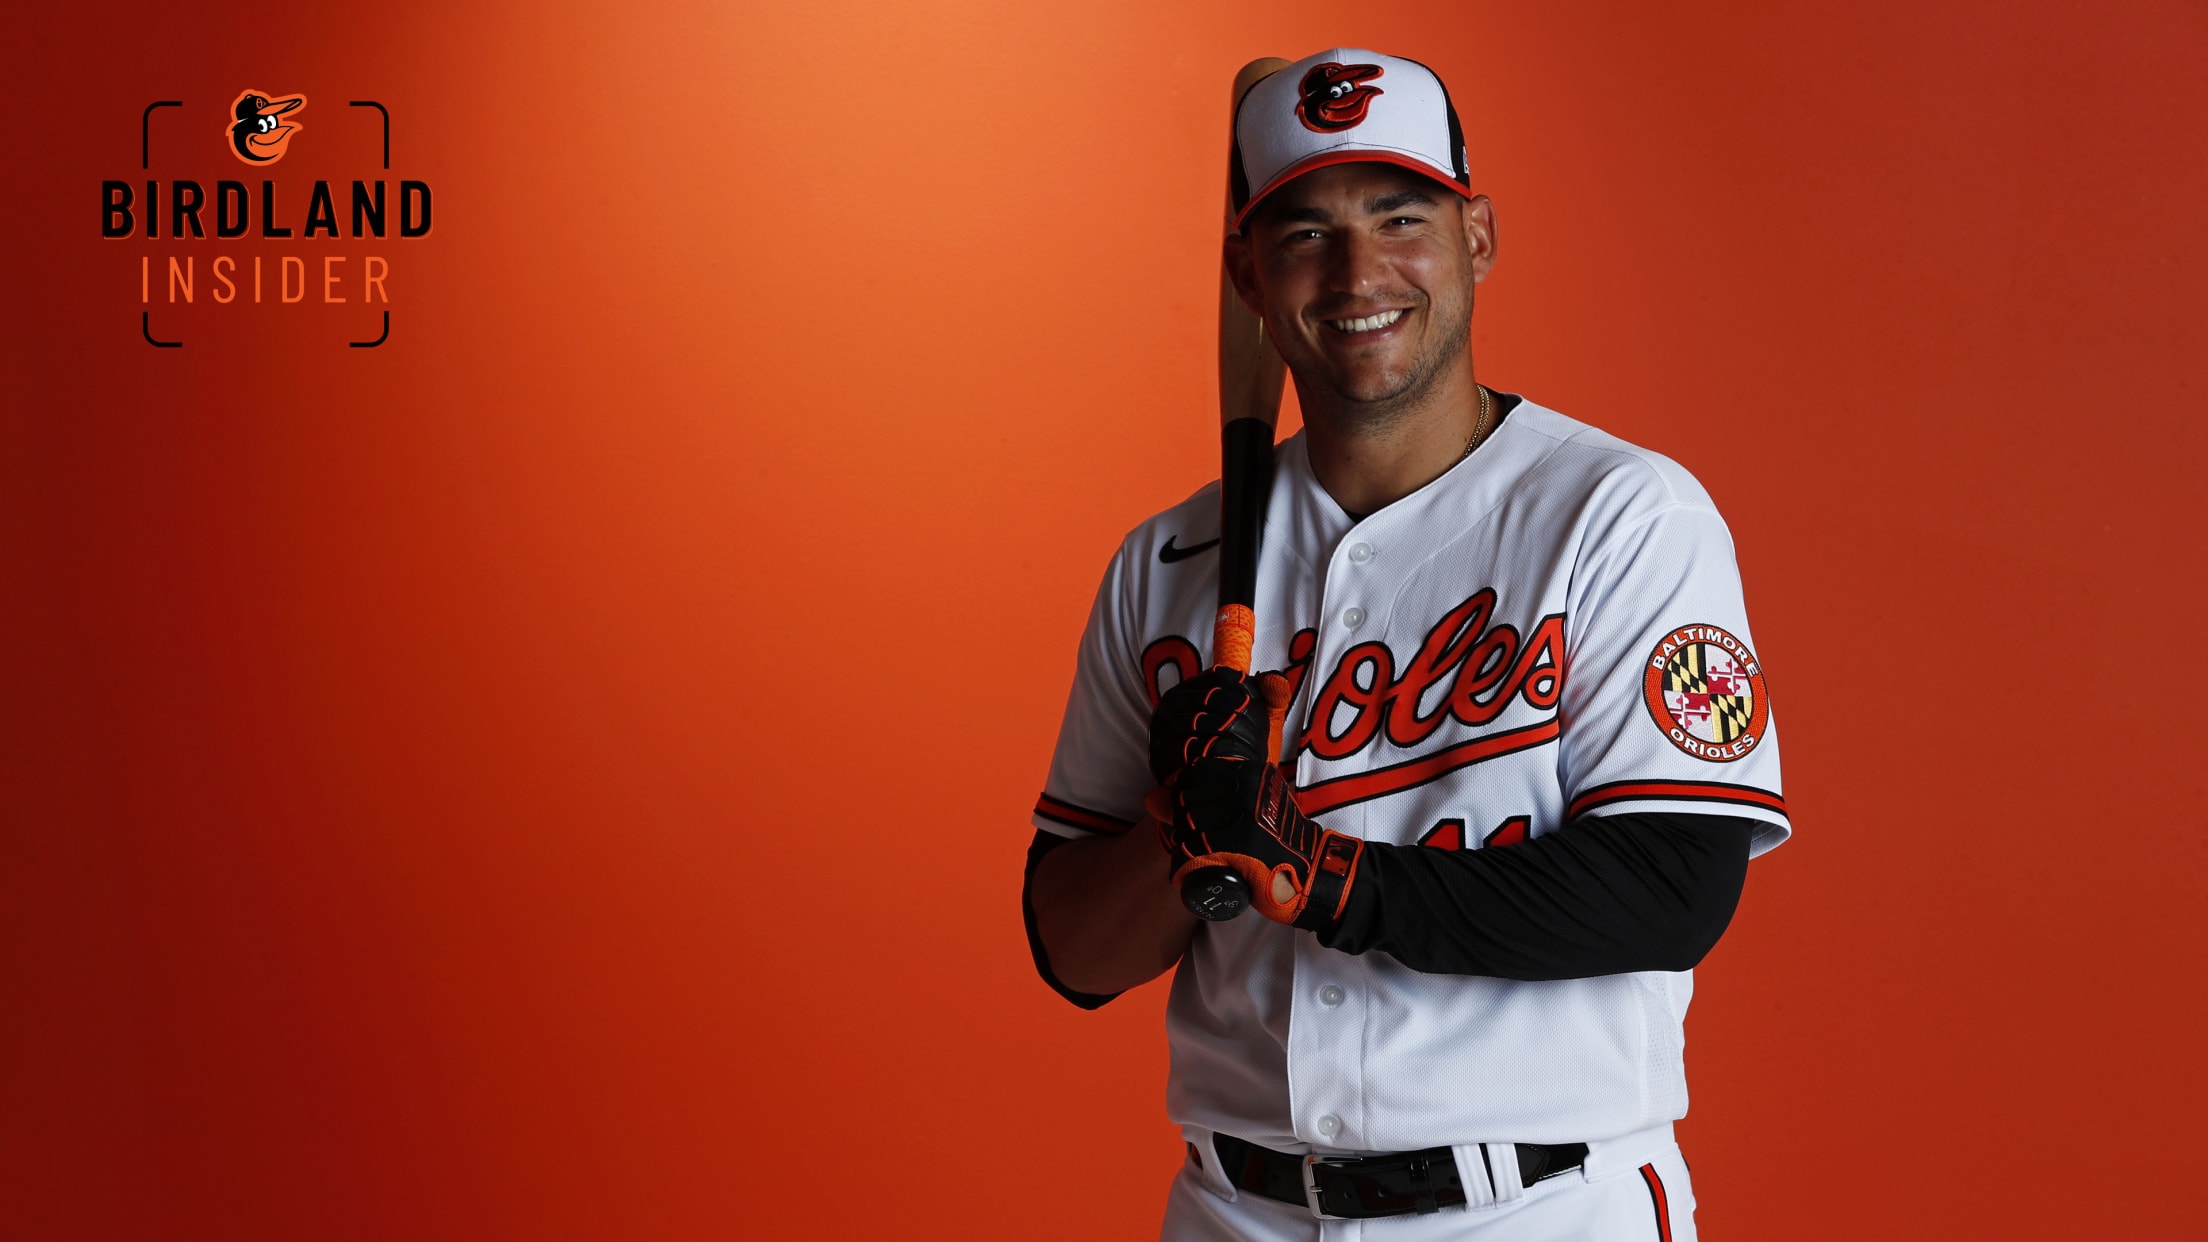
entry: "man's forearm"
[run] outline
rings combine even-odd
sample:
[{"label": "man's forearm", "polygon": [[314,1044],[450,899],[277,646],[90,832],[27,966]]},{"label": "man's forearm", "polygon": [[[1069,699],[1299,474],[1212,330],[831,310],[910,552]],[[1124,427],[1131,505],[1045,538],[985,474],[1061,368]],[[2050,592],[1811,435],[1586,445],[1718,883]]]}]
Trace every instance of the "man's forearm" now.
[{"label": "man's forearm", "polygon": [[1504,848],[1456,852],[1423,846],[1371,845],[1366,849],[1347,917],[1321,943],[1350,953],[1384,952],[1417,971],[1530,980],[1572,979],[1642,971],[1683,971],[1695,966],[1725,930],[1742,892],[1755,821],[1701,814],[1639,813],[1576,821],[1562,830]]},{"label": "man's forearm", "polygon": [[1167,857],[1157,842],[1157,824],[1145,816],[1125,836],[1080,838],[1053,845],[1039,840],[1040,856],[1031,858],[1026,895],[1038,944],[1038,963],[1066,989],[1106,997],[1145,983],[1172,968],[1186,949],[1198,921],[1184,909],[1171,882]]}]

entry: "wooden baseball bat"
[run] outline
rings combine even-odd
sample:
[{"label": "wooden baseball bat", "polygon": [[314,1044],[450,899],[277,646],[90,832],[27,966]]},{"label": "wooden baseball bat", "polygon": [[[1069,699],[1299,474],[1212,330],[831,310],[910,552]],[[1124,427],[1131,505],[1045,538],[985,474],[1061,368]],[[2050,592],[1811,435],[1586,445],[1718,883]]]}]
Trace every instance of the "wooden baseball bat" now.
[{"label": "wooden baseball bat", "polygon": [[[1222,263],[1219,318],[1219,374],[1222,441],[1220,577],[1213,640],[1214,666],[1249,673],[1255,626],[1254,601],[1258,560],[1271,484],[1275,431],[1284,379],[1283,362],[1265,335],[1263,321],[1242,303]],[[1188,910],[1209,921],[1224,921],[1239,915],[1249,904],[1248,886],[1238,873],[1221,865],[1192,870],[1182,881],[1181,898]],[[1247,63],[1236,76],[1230,97],[1227,231],[1233,231],[1234,114],[1242,98],[1257,82],[1291,62],[1269,56]],[[1274,705],[1271,734],[1277,762],[1280,705]]]}]

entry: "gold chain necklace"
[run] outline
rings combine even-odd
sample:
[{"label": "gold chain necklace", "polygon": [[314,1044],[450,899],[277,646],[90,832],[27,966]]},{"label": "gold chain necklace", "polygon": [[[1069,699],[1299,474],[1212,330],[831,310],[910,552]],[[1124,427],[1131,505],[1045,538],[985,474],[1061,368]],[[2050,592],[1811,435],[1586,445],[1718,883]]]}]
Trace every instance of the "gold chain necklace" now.
[{"label": "gold chain necklace", "polygon": [[1475,427],[1459,458],[1460,462],[1469,456],[1480,440],[1487,427],[1492,407],[1490,394],[1484,387],[1476,384],[1478,395],[1478,412]]}]

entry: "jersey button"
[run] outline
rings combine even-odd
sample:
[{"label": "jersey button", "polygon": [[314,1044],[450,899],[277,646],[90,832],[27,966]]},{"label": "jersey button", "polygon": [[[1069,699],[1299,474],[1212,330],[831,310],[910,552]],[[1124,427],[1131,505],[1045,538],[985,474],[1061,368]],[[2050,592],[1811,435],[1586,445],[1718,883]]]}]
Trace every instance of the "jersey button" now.
[{"label": "jersey button", "polygon": [[1366,618],[1366,613],[1362,608],[1353,606],[1344,610],[1340,617],[1341,623],[1345,628],[1354,629],[1360,626]]},{"label": "jersey button", "polygon": [[1330,1113],[1317,1118],[1317,1128],[1322,1135],[1329,1138],[1334,1137],[1341,1130],[1341,1120]]},{"label": "jersey button", "polygon": [[1369,561],[1373,555],[1373,548],[1367,543],[1360,542],[1351,546],[1348,551],[1349,560],[1361,564]]},{"label": "jersey button", "polygon": [[1331,1007],[1340,1005],[1346,997],[1343,989],[1336,985],[1329,984],[1319,990],[1318,997],[1322,1004]]}]

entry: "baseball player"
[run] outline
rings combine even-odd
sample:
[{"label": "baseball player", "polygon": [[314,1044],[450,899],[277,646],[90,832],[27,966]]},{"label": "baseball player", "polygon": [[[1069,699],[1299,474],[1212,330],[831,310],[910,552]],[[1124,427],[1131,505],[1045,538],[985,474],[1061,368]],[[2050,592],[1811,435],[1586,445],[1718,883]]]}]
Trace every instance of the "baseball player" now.
[{"label": "baseball player", "polygon": [[[1134,528],[1109,564],[1089,615],[1029,854],[1024,902],[1030,943],[1044,980],[1085,1008],[1171,969],[1169,1110],[1189,1148],[1168,1200],[1163,1236],[1181,1238],[1671,1239],[1694,1239],[1693,1192],[1671,1125],[1687,1111],[1682,1030],[1695,966],[1730,922],[1750,859],[1788,837],[1776,732],[1726,526],[1697,480],[1672,461],[1475,378],[1468,330],[1476,292],[1498,253],[1495,207],[1473,188],[1458,118],[1440,79],[1417,61],[1334,48],[1261,79],[1236,106],[1231,276],[1293,375],[1305,428],[1279,446],[1257,575],[1254,676],[1207,668],[1221,512],[1215,484]],[[1244,877],[1253,915],[1204,923],[1183,908],[1175,877],[1220,863]],[[1277,766],[1268,762],[1267,707],[1285,705]]]}]

